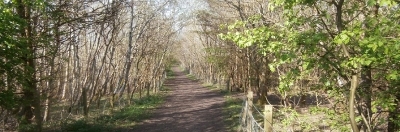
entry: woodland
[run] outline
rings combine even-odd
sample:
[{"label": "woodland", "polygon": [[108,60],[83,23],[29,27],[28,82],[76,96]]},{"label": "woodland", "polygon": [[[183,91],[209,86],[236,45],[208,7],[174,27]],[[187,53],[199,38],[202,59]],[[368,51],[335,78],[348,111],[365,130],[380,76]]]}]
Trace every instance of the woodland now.
[{"label": "woodland", "polygon": [[[75,131],[70,127],[80,127],[91,120],[114,121],[119,112],[142,108],[141,104],[158,100],[157,94],[163,90],[163,81],[168,78],[172,65],[178,65],[190,74],[207,83],[217,85],[228,92],[248,93],[247,100],[257,105],[273,104],[278,114],[272,118],[277,124],[274,131],[343,131],[364,132],[382,131],[393,132],[400,131],[400,2],[396,0],[200,0],[196,1],[174,0],[1,0],[0,8],[0,131]],[[99,131],[114,131],[98,126]],[[135,121],[140,115],[128,121]]]}]

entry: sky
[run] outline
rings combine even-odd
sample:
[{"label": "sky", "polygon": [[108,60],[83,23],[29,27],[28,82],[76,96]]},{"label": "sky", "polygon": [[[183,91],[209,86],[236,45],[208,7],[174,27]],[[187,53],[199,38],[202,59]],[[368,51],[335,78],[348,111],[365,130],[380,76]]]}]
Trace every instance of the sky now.
[{"label": "sky", "polygon": [[179,6],[178,9],[178,13],[174,15],[176,15],[176,19],[180,19],[178,20],[178,24],[177,27],[180,24],[186,24],[186,26],[187,27],[183,28],[182,32],[180,32],[180,35],[184,35],[190,30],[187,30],[187,28],[191,28],[194,26],[188,26],[187,24],[192,22],[193,22],[194,18],[196,11],[203,10],[207,10],[208,8],[208,4],[203,0],[177,0]]}]

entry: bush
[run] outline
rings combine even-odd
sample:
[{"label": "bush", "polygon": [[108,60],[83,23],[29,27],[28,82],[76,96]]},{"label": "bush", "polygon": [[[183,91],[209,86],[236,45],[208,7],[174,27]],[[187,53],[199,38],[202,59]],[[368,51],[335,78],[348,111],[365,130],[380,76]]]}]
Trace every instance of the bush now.
[{"label": "bush", "polygon": [[72,119],[65,121],[61,126],[61,131],[66,132],[107,132],[111,131],[113,132],[127,126],[122,125],[130,125],[134,122],[140,121],[150,116],[150,109],[154,108],[162,102],[163,96],[159,95],[154,95],[147,97],[134,101],[134,105],[124,108],[119,111],[117,111],[110,115],[99,115],[94,118],[74,120]]}]

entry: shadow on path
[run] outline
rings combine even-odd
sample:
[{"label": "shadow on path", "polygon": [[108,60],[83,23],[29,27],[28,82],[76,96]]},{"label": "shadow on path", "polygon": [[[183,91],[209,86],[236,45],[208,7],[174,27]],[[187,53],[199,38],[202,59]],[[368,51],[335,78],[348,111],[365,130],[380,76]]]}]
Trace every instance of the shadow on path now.
[{"label": "shadow on path", "polygon": [[200,85],[198,81],[191,80],[182,72],[176,67],[173,68],[175,77],[166,81],[165,86],[171,90],[165,101],[165,103],[154,111],[153,115],[148,119],[136,125],[135,127],[127,131],[134,132],[225,132],[224,127],[222,111],[224,100],[223,96],[220,93],[211,91],[205,87]]}]

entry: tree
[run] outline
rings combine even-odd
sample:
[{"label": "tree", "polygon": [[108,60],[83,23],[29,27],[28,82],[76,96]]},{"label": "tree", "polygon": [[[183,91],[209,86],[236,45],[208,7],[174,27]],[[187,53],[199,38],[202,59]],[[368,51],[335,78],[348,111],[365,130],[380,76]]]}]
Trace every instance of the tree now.
[{"label": "tree", "polygon": [[[274,1],[270,9],[277,10],[283,10],[285,24],[278,23],[267,26],[263,26],[246,30],[240,33],[235,33],[229,32],[223,36],[224,39],[231,40],[243,47],[248,47],[253,45],[257,45],[261,47],[260,51],[267,54],[272,54],[276,60],[270,63],[271,70],[276,71],[281,71],[280,67],[287,67],[292,70],[286,70],[280,75],[279,90],[284,92],[290,91],[297,86],[296,82],[306,79],[313,71],[318,71],[323,74],[332,76],[319,76],[318,83],[319,88],[324,89],[333,96],[347,95],[348,99],[343,103],[347,105],[348,123],[351,124],[353,131],[359,131],[360,127],[366,131],[374,131],[377,127],[378,120],[373,120],[372,117],[378,115],[383,111],[378,112],[376,108],[382,108],[389,111],[388,124],[388,131],[394,131],[398,130],[397,117],[392,115],[398,110],[397,92],[388,93],[384,92],[398,89],[390,86],[393,84],[389,76],[396,78],[393,72],[398,70],[396,67],[390,67],[398,64],[389,60],[397,60],[389,56],[395,56],[398,54],[387,49],[395,49],[398,47],[392,47],[393,43],[397,43],[396,34],[398,27],[393,25],[398,22],[391,16],[396,16],[397,12],[379,12],[380,8],[391,10],[396,3],[392,1],[346,2],[343,0],[338,1]],[[249,19],[241,23],[237,23],[233,28],[242,28],[249,24],[253,24],[255,22]],[[375,95],[370,91],[376,91]],[[341,94],[331,94],[337,92]],[[354,113],[357,110],[359,114]],[[381,119],[386,117],[380,116]],[[382,99],[387,100],[382,102]]]},{"label": "tree", "polygon": [[[19,131],[41,131],[42,122],[61,121],[70,116],[78,117],[82,115],[88,119],[94,102],[96,102],[98,108],[102,108],[100,103],[107,95],[112,109],[115,103],[119,108],[124,107],[125,102],[131,102],[133,94],[144,89],[157,91],[157,87],[152,82],[160,82],[165,79],[162,76],[167,64],[165,56],[170,53],[169,45],[175,41],[173,36],[178,32],[173,27],[175,23],[166,13],[167,7],[173,7],[174,1],[170,0],[157,2],[135,1],[98,1],[76,0],[71,1],[51,0],[31,1],[25,0],[1,1],[0,29],[2,32],[0,38],[0,63],[0,78],[6,81],[0,83],[0,94],[1,110],[5,109],[5,114],[1,111],[5,123],[13,123],[13,119],[18,119],[18,125],[8,125],[12,126],[19,126]],[[5,128],[5,130],[14,130],[17,128]],[[60,112],[56,116],[53,111]],[[136,67],[129,67],[132,63]],[[59,111],[55,107],[63,108]],[[104,108],[109,105],[104,103]],[[62,117],[58,119],[50,117]]]}]

